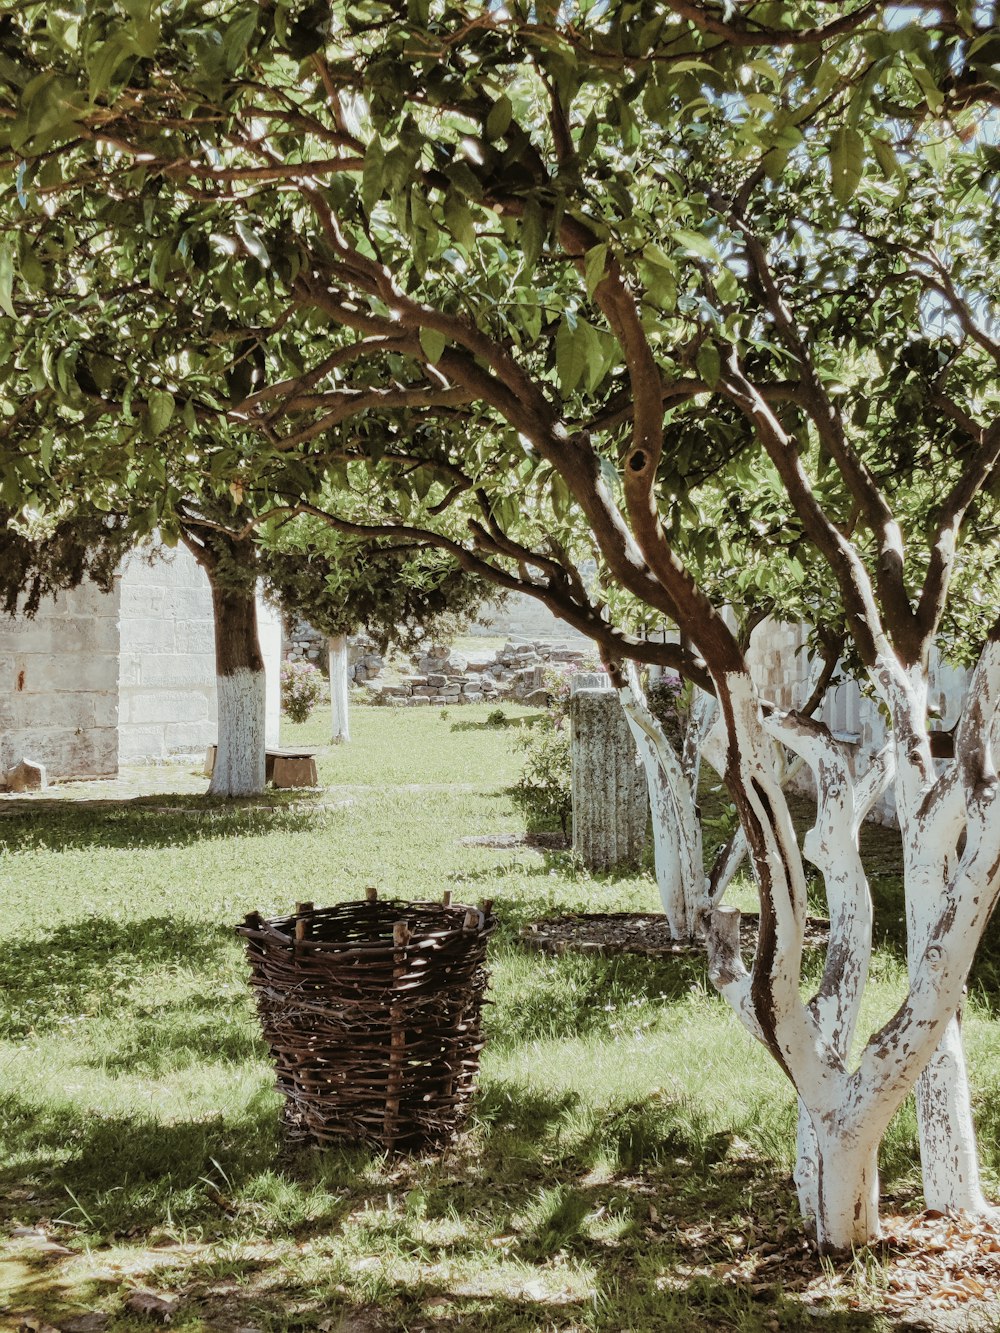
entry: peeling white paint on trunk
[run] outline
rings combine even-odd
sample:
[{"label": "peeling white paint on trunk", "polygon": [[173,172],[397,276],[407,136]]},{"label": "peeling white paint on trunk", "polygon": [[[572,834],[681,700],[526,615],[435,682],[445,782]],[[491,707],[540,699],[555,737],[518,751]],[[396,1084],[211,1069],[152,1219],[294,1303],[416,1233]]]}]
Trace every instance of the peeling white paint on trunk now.
[{"label": "peeling white paint on trunk", "polygon": [[879,1183],[877,1155],[881,1132],[831,1133],[824,1130],[816,1134],[817,1164],[817,1236],[821,1251],[838,1251],[869,1244],[881,1235],[879,1213]]},{"label": "peeling white paint on trunk", "polygon": [[220,675],[218,679],[218,749],[209,789],[210,794],[231,797],[256,794],[263,791],[265,783],[265,672],[241,668],[228,675]]},{"label": "peeling white paint on trunk", "polygon": [[350,741],[349,717],[348,654],[348,639],[346,635],[329,637],[328,644],[329,676],[331,697],[332,729],[331,739],[335,743],[345,743]]},{"label": "peeling white paint on trunk", "polygon": [[976,1138],[972,1116],[971,1101],[959,1016],[955,1015],[948,1024],[941,1041],[917,1082],[916,1097],[925,1207],[942,1211],[960,1209],[979,1216],[993,1211],[982,1192]]},{"label": "peeling white paint on trunk", "polygon": [[[941,910],[942,895],[951,874],[966,815],[964,801],[931,799],[943,792],[930,751],[925,723],[929,683],[926,669],[915,668],[905,674],[905,682],[885,688],[888,672],[881,673],[883,694],[892,709],[900,777],[897,783],[896,804],[903,849],[908,964],[911,974],[919,968]],[[915,1090],[925,1206],[940,1210],[961,1209],[977,1215],[991,1210],[981,1190],[976,1139],[960,1025],[957,1015],[948,1022],[940,1044],[918,1079]],[[969,942],[969,964],[978,938]]]},{"label": "peeling white paint on trunk", "polygon": [[701,828],[694,795],[681,761],[649,706],[634,664],[629,664],[626,675],[628,683],[617,692],[644,767],[652,817],[655,872],[662,905],[673,939],[690,939],[694,937],[698,915],[708,905],[708,885],[704,870]]},{"label": "peeling white paint on trunk", "polygon": [[[996,779],[983,781],[981,766],[973,764],[962,796],[967,819],[965,846],[949,882],[940,885],[939,911],[912,971],[909,995],[893,1019],[868,1042],[857,1069],[848,1073],[846,1061],[865,978],[871,923],[867,889],[857,849],[859,823],[889,778],[891,753],[857,782],[852,778],[846,752],[825,729],[793,715],[764,722],[749,678],[738,673],[718,681],[729,739],[728,782],[738,799],[761,890],[761,931],[753,969],[748,973],[740,958],[731,908],[706,914],[711,976],[744,1021],[784,1067],[799,1094],[802,1109],[796,1177],[804,1211],[814,1210],[820,1244],[827,1249],[867,1242],[878,1236],[877,1148],[888,1122],[937,1046],[959,1002],[974,941],[985,923],[981,897],[970,887],[989,865],[990,907],[997,891],[1000,828],[988,821],[997,792]],[[765,726],[802,755],[814,770],[820,795],[816,826],[806,838],[805,854],[824,870],[833,924],[823,983],[808,1005],[797,994],[805,904],[804,876],[772,758],[764,741]],[[919,768],[918,737],[907,726],[914,718],[915,691],[905,681],[905,713],[896,729],[895,760],[900,763],[900,735],[904,737],[905,761]],[[899,684],[898,668],[887,687]]]}]

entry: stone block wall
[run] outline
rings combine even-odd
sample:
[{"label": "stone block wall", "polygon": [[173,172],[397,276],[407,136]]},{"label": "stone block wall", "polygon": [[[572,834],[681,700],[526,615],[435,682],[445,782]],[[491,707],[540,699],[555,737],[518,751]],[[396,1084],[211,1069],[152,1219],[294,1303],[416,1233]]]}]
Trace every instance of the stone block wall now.
[{"label": "stone block wall", "polygon": [[133,553],[124,563],[121,582],[120,762],[126,764],[166,758],[178,752],[197,752],[216,740],[214,629],[211,597],[207,577],[184,546],[164,551],[152,563],[142,551]]},{"label": "stone block wall", "polygon": [[113,776],[118,768],[118,639],[119,589],[103,595],[91,583],[43,603],[34,619],[0,617],[0,774],[25,757],[43,763],[50,778],[77,776]]},{"label": "stone block wall", "polygon": [[328,654],[326,637],[303,619],[291,616],[286,619],[283,655],[286,661],[304,661],[319,668],[326,674],[328,670]]},{"label": "stone block wall", "polygon": [[[142,551],[133,553],[123,565],[121,588],[120,762],[124,764],[162,759],[174,754],[197,753],[217,741],[217,718],[213,607],[208,578],[188,549],[181,546],[160,552],[152,563]],[[280,614],[260,597],[258,601],[258,631],[267,674],[267,744],[278,745],[280,723],[280,689],[281,629]]]}]

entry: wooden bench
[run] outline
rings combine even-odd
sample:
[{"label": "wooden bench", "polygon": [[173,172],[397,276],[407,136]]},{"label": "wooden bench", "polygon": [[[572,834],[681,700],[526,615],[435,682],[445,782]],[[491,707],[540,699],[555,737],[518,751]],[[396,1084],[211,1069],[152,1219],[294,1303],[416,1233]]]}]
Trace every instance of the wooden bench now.
[{"label": "wooden bench", "polygon": [[[270,749],[266,749],[265,769],[265,781],[281,789],[318,786],[318,776],[314,750],[300,749]],[[204,772],[206,776],[212,776],[217,752],[217,745],[210,745],[207,750]]]}]

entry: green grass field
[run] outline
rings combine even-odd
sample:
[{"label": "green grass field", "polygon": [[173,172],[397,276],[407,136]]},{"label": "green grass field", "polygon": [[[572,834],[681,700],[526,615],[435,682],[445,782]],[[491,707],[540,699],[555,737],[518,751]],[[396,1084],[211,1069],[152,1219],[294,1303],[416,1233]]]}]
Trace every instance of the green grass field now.
[{"label": "green grass field", "polygon": [[[183,1330],[656,1330],[891,1329],[878,1262],[860,1262],[838,1283],[805,1251],[793,1265],[774,1261],[800,1244],[789,1170],[794,1109],[788,1087],[708,985],[702,960],[547,958],[517,945],[520,924],[565,909],[656,909],[651,874],[596,880],[577,870],[568,853],[462,845],[460,838],[524,829],[507,792],[522,761],[510,728],[485,727],[488,706],[453,709],[354,709],[352,744],[320,753],[322,791],[226,805],[189,794],[153,797],[107,804],[74,800],[71,787],[40,800],[0,803],[0,899],[6,911],[0,957],[0,1222],[8,1235],[0,1286],[0,1327],[36,1329],[103,1312],[109,1331],[151,1327],[139,1290],[171,1302],[171,1327]],[[359,897],[370,882],[385,896],[494,899],[499,913],[480,1087],[467,1133],[441,1160],[386,1161],[373,1153],[294,1150],[282,1143],[271,1071],[259,1036],[234,925],[250,908],[280,914],[304,898],[320,903]],[[988,1186],[997,1186],[1000,1050],[993,1019],[995,942],[988,942],[968,1009],[968,1035]],[[899,894],[893,837],[874,831],[867,849],[883,920],[867,1021],[880,1022],[900,997]],[[913,1113],[905,1107],[889,1132],[882,1161],[888,1212],[910,1206],[918,1188]],[[326,717],[318,716],[283,739],[323,744]]]}]

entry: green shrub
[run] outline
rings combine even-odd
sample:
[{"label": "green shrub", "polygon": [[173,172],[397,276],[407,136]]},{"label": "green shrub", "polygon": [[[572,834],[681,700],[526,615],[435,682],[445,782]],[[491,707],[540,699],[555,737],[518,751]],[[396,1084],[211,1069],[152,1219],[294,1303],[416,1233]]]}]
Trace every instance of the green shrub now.
[{"label": "green shrub", "polygon": [[515,743],[527,752],[526,761],[512,793],[514,801],[523,811],[530,828],[544,828],[559,825],[564,836],[568,836],[572,808],[570,742],[569,727],[546,719],[541,725],[529,731]]}]

